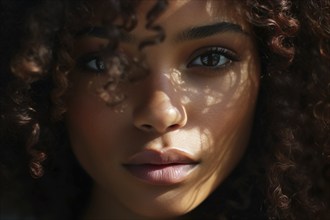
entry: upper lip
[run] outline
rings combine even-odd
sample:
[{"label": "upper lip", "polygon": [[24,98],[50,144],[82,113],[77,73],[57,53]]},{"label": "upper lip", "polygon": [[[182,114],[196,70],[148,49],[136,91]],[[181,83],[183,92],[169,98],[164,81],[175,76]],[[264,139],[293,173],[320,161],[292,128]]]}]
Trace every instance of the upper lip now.
[{"label": "upper lip", "polygon": [[198,161],[194,159],[193,160],[193,156],[186,152],[175,148],[171,148],[163,151],[149,150],[140,151],[129,158],[127,162],[123,165],[141,165],[145,164],[158,165],[181,164],[191,164],[198,163]]}]

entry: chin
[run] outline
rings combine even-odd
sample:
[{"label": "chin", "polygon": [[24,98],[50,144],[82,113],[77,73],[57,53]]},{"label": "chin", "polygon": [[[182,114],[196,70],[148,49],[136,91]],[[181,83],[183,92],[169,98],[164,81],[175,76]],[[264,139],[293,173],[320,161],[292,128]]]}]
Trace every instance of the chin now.
[{"label": "chin", "polygon": [[184,215],[191,211],[194,207],[183,207],[179,205],[171,204],[167,204],[161,206],[155,207],[154,205],[152,206],[141,209],[135,210],[136,213],[143,219],[149,218],[150,219],[174,219]]}]

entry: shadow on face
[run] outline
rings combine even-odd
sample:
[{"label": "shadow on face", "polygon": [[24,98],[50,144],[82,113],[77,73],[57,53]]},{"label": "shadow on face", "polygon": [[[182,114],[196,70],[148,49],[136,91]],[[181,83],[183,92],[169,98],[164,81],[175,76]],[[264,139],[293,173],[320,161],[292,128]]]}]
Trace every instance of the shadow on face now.
[{"label": "shadow on face", "polygon": [[[71,74],[71,87],[68,98],[68,110],[66,118],[73,150],[82,166],[95,181],[95,190],[89,214],[98,212],[107,217],[115,215],[107,209],[116,210],[117,217],[140,215],[152,217],[165,217],[182,215],[197,206],[223,181],[236,165],[244,153],[251,129],[259,83],[259,61],[249,24],[244,19],[241,6],[229,1],[185,1],[170,1],[167,9],[153,23],[162,27],[166,36],[163,42],[140,48],[141,43],[155,34],[145,28],[146,23],[145,16],[152,6],[151,1],[143,1],[137,11],[138,26],[119,42],[117,54],[127,63],[124,67],[107,61],[105,56],[108,40],[89,33],[76,39],[75,56],[80,61],[78,66]],[[174,148],[178,152],[182,152],[194,162],[194,167],[181,181],[170,184],[154,184],[155,182],[137,178],[124,167],[137,155],[152,151],[160,155],[165,155]],[[158,179],[170,177],[165,169],[147,172],[146,176],[156,174]],[[124,98],[113,105],[106,104],[116,95]],[[152,159],[144,158],[142,163],[155,165]],[[99,6],[97,15],[101,16],[104,11]],[[102,26],[102,22],[96,19],[95,26]],[[110,208],[105,204],[111,204],[115,209]],[[165,166],[174,166],[172,162]],[[119,73],[115,78],[113,72]]]}]

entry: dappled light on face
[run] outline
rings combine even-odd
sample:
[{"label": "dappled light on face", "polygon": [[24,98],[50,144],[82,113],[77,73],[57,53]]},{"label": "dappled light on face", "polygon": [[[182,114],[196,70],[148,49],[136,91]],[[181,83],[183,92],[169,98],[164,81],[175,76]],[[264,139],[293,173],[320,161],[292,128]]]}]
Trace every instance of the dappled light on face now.
[{"label": "dappled light on face", "polygon": [[[170,201],[167,205],[166,203],[166,207],[173,210],[178,209],[182,214],[182,210],[184,210],[183,214],[190,211],[194,208],[200,203],[200,201],[204,200],[214,188],[214,184],[209,184],[214,182],[216,176],[208,175],[209,171],[206,166],[201,172],[205,174],[202,178],[198,178],[198,180],[193,182],[185,183],[191,185],[183,191],[176,190],[174,186],[173,190],[168,190],[161,194],[157,196],[155,200],[164,201]],[[196,155],[201,151],[207,151],[208,147],[214,145],[212,135],[206,128],[203,132],[198,128],[194,127],[194,128],[184,130],[179,134],[173,134],[175,139],[175,135],[190,135],[190,138],[181,142],[174,142],[183,145],[187,145],[187,142],[190,147],[189,152]],[[204,183],[207,181],[211,182],[207,184]],[[176,203],[170,202],[172,201],[177,201]],[[171,144],[170,140],[167,144]]]},{"label": "dappled light on face", "polygon": [[[156,19],[156,23],[160,23],[165,20],[172,16],[179,11],[184,9],[186,6],[190,4],[188,3],[195,0],[182,0],[176,1],[170,0],[168,5],[168,9],[163,13]],[[145,16],[147,13],[149,11],[156,1],[146,0],[145,1],[141,1],[138,11],[137,16],[138,14],[138,19],[143,20],[145,19]],[[175,8],[175,10],[171,10],[171,8]]]},{"label": "dappled light on face", "polygon": [[[211,16],[217,17],[220,14],[225,17],[226,17],[227,12],[228,14],[232,13],[238,15],[242,15],[242,7],[238,5],[240,5],[243,4],[239,1],[233,0],[228,1],[218,0],[204,0],[203,2],[205,1],[205,11]],[[225,13],[224,12],[223,8],[225,8],[227,9]],[[235,5],[237,7],[232,7]]]},{"label": "dappled light on face", "polygon": [[197,92],[197,90],[192,88],[187,87],[185,84],[186,83],[183,77],[183,76],[182,72],[175,68],[173,68],[169,70],[169,74],[167,74],[167,76],[171,83],[174,88],[174,91],[181,95],[181,102],[183,105],[187,105],[191,103],[192,101],[188,94],[196,94]]},{"label": "dappled light on face", "polygon": [[[204,171],[205,175],[197,181],[194,182],[193,185],[187,193],[185,197],[183,202],[188,206],[185,207],[193,207],[196,205],[196,201],[200,201],[203,200],[218,187],[221,182],[223,182],[235,167],[244,153],[247,144],[249,133],[243,134],[241,130],[230,129],[227,133],[223,133],[222,138],[215,139],[214,134],[208,129],[200,130],[201,138],[203,140],[202,147],[202,151],[208,151],[209,158],[205,158],[205,160],[201,162],[201,166],[208,161],[212,161],[212,164],[205,165],[202,169],[206,169]],[[207,146],[211,146],[215,144],[215,148],[210,148]],[[246,129],[250,129],[247,126]],[[221,198],[219,200],[221,203]]]},{"label": "dappled light on face", "polygon": [[[248,103],[255,94],[255,92],[251,93],[250,89],[252,86],[256,90],[258,86],[258,82],[255,79],[254,75],[258,72],[258,68],[254,65],[251,65],[251,62],[240,64],[240,72],[229,71],[223,79],[219,84],[219,89],[212,89],[208,86],[204,91],[205,103],[205,107],[202,111],[202,113],[208,113],[213,105],[221,104],[226,107],[224,109],[230,110],[230,108],[235,107],[237,101],[240,100],[241,104]],[[241,98],[244,93],[244,99]]]},{"label": "dappled light on face", "polygon": [[[199,201],[202,197],[206,196],[214,190],[232,171],[240,160],[244,153],[248,143],[253,117],[253,109],[258,89],[258,85],[259,67],[250,56],[248,62],[239,66],[239,71],[230,71],[218,81],[218,86],[209,85],[199,94],[203,99],[203,108],[201,108],[201,113],[215,116],[213,120],[208,123],[211,125],[215,121],[220,125],[215,128],[207,125],[198,127],[199,131],[201,143],[201,151],[206,153],[209,157],[204,159],[201,163],[202,167],[208,160],[213,162],[205,166],[205,175],[193,184],[192,190],[189,191],[189,195],[183,198],[187,207],[194,207],[195,201]],[[182,88],[186,93],[188,90]]]},{"label": "dappled light on face", "polygon": [[[84,83],[77,83],[77,96],[72,105],[81,112],[79,119],[71,109],[75,131],[75,150],[80,152],[81,162],[97,183],[113,195],[109,199],[117,205],[125,205],[125,211],[133,211],[140,215],[165,218],[182,215],[196,207],[214,191],[234,169],[244,152],[248,142],[258,84],[256,80],[258,74],[252,66],[258,63],[251,57],[247,58],[249,53],[254,53],[254,46],[248,33],[244,32],[246,25],[233,13],[236,9],[227,1],[207,0],[203,1],[187,0],[169,1],[168,7],[152,24],[162,26],[166,36],[164,41],[140,48],[140,43],[157,33],[145,28],[145,15],[152,6],[151,1],[143,1],[137,13],[139,24],[133,31],[129,32],[130,41],[119,42],[118,50],[114,55],[124,57],[120,60],[111,60],[102,49],[97,54],[97,58],[88,59],[85,66],[89,67],[92,60],[92,68],[103,71],[86,71],[78,77]],[[174,166],[183,163],[175,157],[187,157],[188,161],[183,161],[191,168],[178,182],[166,176],[167,168],[171,166],[171,172],[180,173]],[[154,154],[175,161],[156,161],[148,156],[150,152]],[[154,172],[157,178],[150,176],[149,168],[153,169],[159,166],[160,170]],[[201,19],[197,22],[188,15],[199,14]],[[146,157],[137,162],[130,161],[137,155]],[[137,168],[143,175],[132,172],[131,167]],[[167,152],[184,152],[171,155]],[[95,45],[96,50],[100,43],[94,41]],[[83,90],[87,84],[88,91]],[[159,183],[158,177],[163,178]]]},{"label": "dappled light on face", "polygon": [[223,99],[223,93],[212,90],[208,88],[209,89],[205,89],[204,93],[205,101],[204,99],[205,104],[205,108],[200,112],[203,114],[205,114],[209,112],[211,106],[221,103],[221,102]]},{"label": "dappled light on face", "polygon": [[187,105],[193,102],[191,100],[188,96],[184,96],[182,97],[181,98],[181,102],[183,105]]},{"label": "dappled light on face", "polygon": [[205,5],[206,12],[211,16],[215,16],[214,15],[217,11],[216,7],[214,7],[218,5],[213,4],[216,2],[213,0],[207,0],[206,4]]},{"label": "dappled light on face", "polygon": [[237,77],[237,73],[231,71],[227,73],[226,73],[218,83],[219,84],[215,86],[211,86],[207,85],[205,89],[204,89],[202,93],[204,97],[204,109],[201,110],[202,114],[205,114],[209,112],[211,107],[218,104],[226,105],[227,104],[222,102],[232,101],[232,95],[234,88],[235,90],[235,85]]},{"label": "dappled light on face", "polygon": [[183,81],[182,73],[177,69],[173,68],[169,70],[170,74],[170,79],[173,85],[181,85],[185,83],[184,79]]},{"label": "dappled light on face", "polygon": [[[182,207],[175,207],[172,209],[178,208],[179,210],[185,209],[187,212],[194,208],[218,187],[219,183],[223,182],[226,177],[227,177],[238,162],[244,152],[248,135],[244,136],[239,131],[231,129],[228,133],[224,133],[222,137],[217,139],[214,137],[214,133],[208,129],[200,129],[199,131],[195,130],[196,134],[200,134],[201,146],[201,151],[208,152],[209,157],[201,161],[201,172],[205,174],[202,177],[195,181],[190,183],[190,187],[186,188],[185,192],[178,192],[174,190],[167,191],[156,198],[160,200],[177,201]],[[174,203],[170,203],[166,206],[171,207]],[[215,147],[211,148],[208,146],[213,146],[215,143]],[[208,161],[212,161],[212,163],[208,163]],[[238,139],[239,136],[242,139]],[[186,196],[182,196],[183,193]]]},{"label": "dappled light on face", "polygon": [[127,92],[126,88],[130,86],[138,81],[142,80],[150,74],[148,65],[143,58],[134,57],[133,59],[129,59],[128,57],[123,54],[119,54],[118,56],[114,56],[104,60],[104,69],[100,73],[96,73],[88,80],[87,87],[88,91],[96,95],[96,98],[101,101],[107,106],[116,112],[122,112],[126,109],[127,105],[125,101],[127,97]]},{"label": "dappled light on face", "polygon": [[[258,85],[259,84],[257,79],[259,76],[259,66],[254,64],[253,59],[251,55],[247,58],[248,62],[240,64],[241,73],[240,76],[241,76],[238,83],[240,85],[235,93],[233,97],[234,100],[239,99],[242,95],[243,93],[246,96],[244,100],[242,100],[242,104],[249,101],[254,94],[248,91],[250,87],[257,89]],[[256,73],[258,77],[255,77]]]}]

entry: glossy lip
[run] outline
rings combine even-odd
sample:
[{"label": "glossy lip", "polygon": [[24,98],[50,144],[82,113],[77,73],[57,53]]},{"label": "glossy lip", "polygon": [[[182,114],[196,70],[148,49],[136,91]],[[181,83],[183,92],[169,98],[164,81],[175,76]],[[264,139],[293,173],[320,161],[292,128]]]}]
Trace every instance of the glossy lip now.
[{"label": "glossy lip", "polygon": [[170,185],[179,183],[185,180],[198,164],[199,162],[196,160],[189,154],[185,152],[178,149],[171,148],[164,151],[147,150],[139,152],[128,159],[127,163],[122,164],[128,172],[140,180],[149,184],[158,185]]}]

